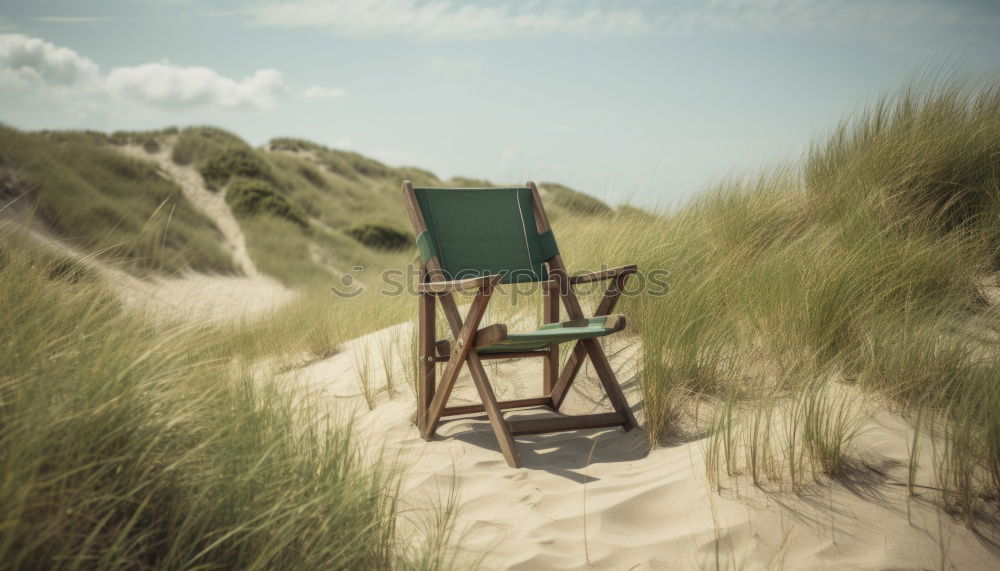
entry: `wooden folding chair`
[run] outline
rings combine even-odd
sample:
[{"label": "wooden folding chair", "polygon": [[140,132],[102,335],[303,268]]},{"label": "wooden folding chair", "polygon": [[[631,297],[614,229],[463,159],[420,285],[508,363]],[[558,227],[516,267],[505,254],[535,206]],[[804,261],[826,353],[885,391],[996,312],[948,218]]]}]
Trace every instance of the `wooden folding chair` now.
[{"label": "wooden folding chair", "polygon": [[[611,314],[628,278],[638,270],[633,265],[576,276],[568,276],[534,182],[519,188],[462,189],[448,188],[414,188],[409,181],[403,181],[403,197],[423,262],[417,291],[419,296],[419,352],[418,426],[426,440],[431,439],[442,417],[485,412],[509,466],[521,466],[512,436],[621,425],[627,432],[637,424],[598,338],[624,329],[625,316]],[[491,295],[499,283],[539,282],[544,289],[544,325],[532,333],[509,333],[503,323],[479,328]],[[590,359],[615,411],[610,413],[505,421],[502,410],[540,406],[558,412],[585,358]],[[544,358],[543,396],[498,402],[483,366],[483,359]],[[572,286],[600,280],[612,280],[593,317],[585,317]],[[448,407],[447,403],[462,366],[467,366],[483,404]],[[435,302],[439,300],[454,337],[451,341],[437,342],[435,330]],[[453,292],[476,288],[477,293],[464,320],[460,316]],[[575,341],[573,352],[560,373],[559,368],[559,343]],[[446,363],[439,384],[435,387],[436,363]],[[560,323],[559,298],[571,319]]]}]

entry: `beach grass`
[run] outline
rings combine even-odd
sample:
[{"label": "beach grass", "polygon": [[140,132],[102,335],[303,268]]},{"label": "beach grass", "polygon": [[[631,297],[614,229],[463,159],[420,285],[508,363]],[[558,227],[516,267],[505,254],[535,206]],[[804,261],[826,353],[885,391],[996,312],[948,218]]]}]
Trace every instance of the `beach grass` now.
[{"label": "beach grass", "polygon": [[[683,429],[693,410],[714,411],[718,456],[709,469],[752,474],[756,482],[775,469],[773,458],[784,458],[784,477],[798,484],[804,466],[833,477],[850,467],[856,424],[848,398],[862,404],[888,401],[912,418],[917,410],[939,419],[937,471],[946,504],[967,518],[997,497],[1000,393],[996,362],[1000,361],[1000,306],[984,297],[983,287],[995,287],[1000,266],[1000,84],[960,82],[917,83],[879,98],[849,118],[795,163],[774,166],[757,175],[732,177],[715,184],[685,206],[653,216],[619,210],[608,224],[594,225],[579,219],[559,219],[556,230],[567,259],[579,269],[636,262],[642,270],[662,269],[668,276],[668,294],[626,296],[621,305],[642,345],[642,390],[650,444],[663,444]],[[749,448],[749,471],[726,466],[740,446]]]},{"label": "beach grass", "polygon": [[[33,248],[25,238],[6,232],[0,250],[0,287],[6,320],[0,335],[0,399],[2,403],[0,493],[5,523],[0,546],[3,567],[172,568],[378,568],[424,566],[438,556],[398,544],[396,533],[398,469],[388,462],[363,457],[352,434],[349,419],[332,417],[274,381],[269,369],[234,357],[212,328],[153,325],[123,308],[95,274],[56,271],[64,261]],[[444,553],[438,541],[433,553]]]}]

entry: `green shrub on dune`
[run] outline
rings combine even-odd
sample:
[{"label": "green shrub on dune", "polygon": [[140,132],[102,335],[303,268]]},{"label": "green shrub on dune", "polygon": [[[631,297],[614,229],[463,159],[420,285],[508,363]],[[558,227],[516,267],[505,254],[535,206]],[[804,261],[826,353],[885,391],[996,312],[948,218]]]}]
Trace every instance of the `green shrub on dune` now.
[{"label": "green shrub on dune", "polygon": [[310,141],[303,139],[287,137],[279,137],[270,139],[268,146],[271,150],[296,152],[309,151],[316,149],[319,145]]},{"label": "green shrub on dune", "polygon": [[168,128],[144,131],[114,131],[109,137],[110,142],[117,145],[139,145],[143,147],[145,151],[152,154],[160,151],[161,143],[165,138],[178,134],[179,130],[175,127],[168,127]]},{"label": "green shrub on dune", "polygon": [[264,180],[248,178],[236,178],[228,186],[225,193],[225,199],[235,215],[245,217],[250,216],[269,215],[285,219],[294,223],[303,228],[308,227],[308,222],[303,211],[292,204],[274,188],[272,184]]},{"label": "green shrub on dune", "polygon": [[228,148],[251,148],[244,141],[235,135],[219,128],[211,127],[190,127],[182,130],[179,134],[172,149],[172,160],[179,165],[188,165],[204,159]]},{"label": "green shrub on dune", "polygon": [[370,248],[379,250],[394,251],[401,250],[409,246],[413,241],[410,235],[395,228],[380,223],[365,223],[348,228],[345,232],[359,242]]},{"label": "green shrub on dune", "polygon": [[237,148],[229,148],[224,150],[213,153],[199,167],[199,171],[202,175],[208,188],[212,190],[217,190],[223,187],[231,179],[236,177],[255,178],[273,180],[267,164],[251,149]]}]

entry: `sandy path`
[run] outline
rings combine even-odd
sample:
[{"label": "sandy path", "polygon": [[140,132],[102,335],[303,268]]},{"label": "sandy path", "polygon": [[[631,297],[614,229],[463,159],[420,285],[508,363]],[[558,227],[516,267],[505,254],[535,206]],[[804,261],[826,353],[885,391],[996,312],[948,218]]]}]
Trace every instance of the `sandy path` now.
[{"label": "sandy path", "polygon": [[222,193],[208,191],[200,174],[193,167],[176,165],[171,158],[172,144],[166,144],[156,153],[148,153],[140,145],[120,146],[122,152],[135,158],[153,161],[169,179],[178,184],[189,201],[216,223],[224,238],[223,245],[228,249],[244,275],[240,276],[209,275],[191,272],[172,278],[153,277],[140,281],[119,271],[112,281],[113,286],[128,303],[145,309],[157,317],[210,321],[228,321],[249,318],[274,309],[293,299],[297,295],[275,279],[259,272],[249,255],[244,236]]},{"label": "sandy path", "polygon": [[262,276],[249,256],[245,238],[237,221],[226,203],[222,192],[213,192],[208,190],[200,173],[194,167],[177,165],[171,158],[172,142],[162,145],[157,153],[147,153],[141,145],[130,145],[119,147],[122,152],[135,158],[153,161],[174,182],[180,186],[186,198],[197,208],[215,222],[225,239],[225,245],[238,265],[247,276],[254,277]]},{"label": "sandy path", "polygon": [[[885,477],[872,472],[847,483],[824,481],[796,493],[766,493],[745,484],[717,495],[705,476],[705,440],[696,439],[646,453],[643,432],[608,429],[518,437],[518,446],[525,468],[508,469],[485,420],[464,420],[445,423],[432,443],[423,442],[410,420],[415,411],[413,391],[407,386],[399,356],[407,355],[411,325],[403,324],[348,342],[340,354],[287,375],[309,389],[312,399],[330,404],[336,411],[357,413],[357,433],[374,454],[383,447],[409,464],[401,502],[417,508],[457,483],[461,497],[460,527],[466,534],[465,548],[487,552],[483,565],[490,569],[679,569],[696,568],[791,569],[922,568],[996,569],[1000,561],[990,543],[923,501],[908,499],[905,487],[886,485]],[[867,418],[856,446],[864,461],[898,481],[905,481],[909,426],[898,416],[880,410]],[[501,398],[536,395],[540,384],[540,363],[524,360],[486,366]],[[577,413],[611,410],[607,403],[595,398],[599,381],[588,367],[567,400],[566,412]],[[634,364],[638,349],[625,340],[606,348],[633,404],[638,399]],[[361,395],[358,373],[367,354],[374,385],[381,388],[377,406],[370,412]],[[467,377],[460,380],[452,399],[475,403],[475,391]],[[381,355],[388,353],[396,395],[388,396]]]}]

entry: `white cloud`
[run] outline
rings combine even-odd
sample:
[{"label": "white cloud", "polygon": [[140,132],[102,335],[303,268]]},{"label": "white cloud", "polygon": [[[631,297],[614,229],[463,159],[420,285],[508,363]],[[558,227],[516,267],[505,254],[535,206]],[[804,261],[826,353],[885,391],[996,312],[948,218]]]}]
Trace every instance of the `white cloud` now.
[{"label": "white cloud", "polygon": [[342,88],[328,88],[317,86],[313,86],[304,90],[302,94],[304,98],[318,100],[339,98],[347,95],[347,91]]},{"label": "white cloud", "polygon": [[86,94],[109,103],[125,99],[149,105],[174,109],[204,106],[246,109],[262,109],[272,107],[287,89],[280,72],[269,69],[258,70],[252,76],[239,80],[227,77],[210,68],[198,66],[179,66],[164,62],[113,68],[104,75],[96,63],[68,48],[58,46],[40,39],[17,34],[0,34],[0,88],[29,89],[32,97],[49,95]]},{"label": "white cloud", "polygon": [[640,10],[631,7],[606,9],[594,4],[583,6],[579,4],[523,2],[515,6],[504,3],[494,5],[470,4],[459,5],[448,0],[290,0],[281,2],[258,4],[250,9],[251,22],[259,25],[283,27],[321,27],[345,36],[404,36],[426,38],[465,39],[487,39],[503,37],[553,34],[582,36],[605,35],[626,35],[648,30],[648,24]]},{"label": "white cloud", "polygon": [[286,90],[281,74],[274,70],[259,70],[252,76],[239,81],[221,75],[209,68],[193,66],[189,67],[173,65],[167,62],[115,68],[107,75],[106,86],[112,94],[154,105],[170,107],[188,107],[210,105],[228,108],[268,108],[274,106],[279,95]]},{"label": "white cloud", "polygon": [[7,86],[32,86],[45,85],[62,88],[73,87],[95,84],[99,81],[99,69],[96,63],[68,48],[60,47],[38,38],[33,38],[18,34],[0,34],[0,80]]}]

